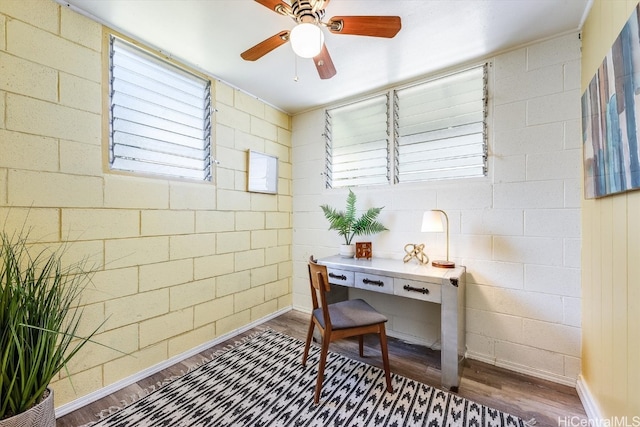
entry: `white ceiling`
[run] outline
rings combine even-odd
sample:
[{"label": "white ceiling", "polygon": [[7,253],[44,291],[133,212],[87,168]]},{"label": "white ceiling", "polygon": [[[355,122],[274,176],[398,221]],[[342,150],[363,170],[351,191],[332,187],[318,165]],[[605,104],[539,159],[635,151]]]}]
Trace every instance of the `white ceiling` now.
[{"label": "white ceiling", "polygon": [[327,7],[324,21],[335,15],[399,15],[402,20],[402,29],[394,39],[331,34],[325,29],[325,41],[338,74],[331,79],[321,80],[311,59],[297,59],[287,43],[254,62],[248,62],[240,59],[240,53],[268,37],[295,25],[292,19],[278,14],[251,0],[55,0],[204,72],[244,91],[286,112],[295,113],[356,95],[375,91],[463,63],[467,63],[533,41],[579,28],[593,0],[332,0]]}]

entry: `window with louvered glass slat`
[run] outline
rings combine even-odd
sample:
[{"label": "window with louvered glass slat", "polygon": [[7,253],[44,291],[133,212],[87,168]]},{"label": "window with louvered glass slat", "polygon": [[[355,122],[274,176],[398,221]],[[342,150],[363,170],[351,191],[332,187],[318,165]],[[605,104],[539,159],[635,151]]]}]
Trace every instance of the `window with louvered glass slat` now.
[{"label": "window with louvered glass slat", "polygon": [[112,169],[198,180],[211,181],[211,98],[210,81],[190,73],[156,57],[117,37],[111,35],[110,46],[110,121],[109,162]]}]

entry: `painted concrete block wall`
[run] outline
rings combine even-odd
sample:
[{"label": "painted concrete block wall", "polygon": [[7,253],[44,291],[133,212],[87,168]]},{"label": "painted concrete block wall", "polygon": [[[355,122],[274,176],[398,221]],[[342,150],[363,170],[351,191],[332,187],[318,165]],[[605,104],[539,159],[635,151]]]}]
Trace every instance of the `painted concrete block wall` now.
[{"label": "painted concrete block wall", "polygon": [[[49,0],[3,0],[0,4],[0,220],[9,234],[24,226],[31,229],[31,238],[39,244],[54,246],[70,242],[67,258],[70,263],[87,255],[98,271],[84,296],[85,314],[82,333],[107,320],[94,340],[132,355],[128,356],[91,344],[70,365],[75,391],[64,377],[53,383],[57,407],[166,360],[291,305],[292,184],[290,116],[218,81],[214,82],[215,100],[215,157],[221,162],[215,169],[215,184],[118,175],[103,170],[102,129],[102,26]],[[279,190],[277,196],[246,192],[246,151],[251,149],[279,156]]]},{"label": "painted concrete block wall", "polygon": [[[451,233],[450,254],[456,262],[467,267],[467,348],[469,357],[563,383],[574,384],[580,371],[581,322],[580,305],[580,201],[581,197],[580,92],[580,42],[577,32],[543,41],[490,58],[489,177],[476,179],[355,188],[359,209],[384,205],[380,219],[391,231],[357,240],[372,241],[374,256],[402,259],[406,243],[425,243],[427,255],[432,259],[444,258],[445,252],[444,233],[420,233],[422,212],[434,208],[444,209],[449,214]],[[336,254],[340,238],[335,232],[327,232],[328,224],[319,207],[324,202],[343,209],[347,192],[343,189],[326,189],[324,185],[324,110],[319,109],[293,117],[294,211],[294,308],[308,310],[310,306],[306,262],[310,254],[321,257]],[[439,310],[437,305],[355,290],[349,296],[365,298],[390,317],[389,334],[439,348]]]}]

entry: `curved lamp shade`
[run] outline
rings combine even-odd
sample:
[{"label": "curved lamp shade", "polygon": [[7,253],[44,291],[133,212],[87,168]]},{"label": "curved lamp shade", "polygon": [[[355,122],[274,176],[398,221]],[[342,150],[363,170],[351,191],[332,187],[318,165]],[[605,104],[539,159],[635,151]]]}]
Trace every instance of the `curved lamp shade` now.
[{"label": "curved lamp shade", "polygon": [[442,232],[446,230],[446,260],[436,260],[432,262],[432,265],[436,267],[447,268],[455,268],[455,263],[449,260],[449,229],[448,216],[443,210],[433,210],[424,212],[421,230],[423,232]]},{"label": "curved lamp shade", "polygon": [[312,58],[316,56],[321,52],[324,41],[324,35],[321,28],[317,25],[312,23],[300,23],[293,28],[290,33],[289,38],[292,48],[295,54],[303,58]]},{"label": "curved lamp shade", "polygon": [[437,210],[433,210],[425,212],[424,211],[421,232],[443,232],[444,230],[441,211]]}]

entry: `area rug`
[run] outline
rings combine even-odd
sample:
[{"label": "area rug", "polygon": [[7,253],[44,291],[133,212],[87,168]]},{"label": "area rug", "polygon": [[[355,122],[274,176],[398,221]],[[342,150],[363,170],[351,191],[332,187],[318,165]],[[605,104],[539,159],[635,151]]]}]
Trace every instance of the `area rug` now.
[{"label": "area rug", "polygon": [[157,426],[348,426],[425,426],[430,427],[459,426],[463,427],[526,426],[531,425],[519,418],[424,384],[398,375],[392,375],[394,394],[385,392],[384,371],[370,365],[330,352],[325,370],[325,380],[319,405],[314,405],[313,400],[319,354],[318,347],[312,346],[306,368],[300,364],[304,342],[271,330],[266,330],[227,350],[213,355],[212,360],[161,387],[157,390],[92,424],[96,427]]}]

